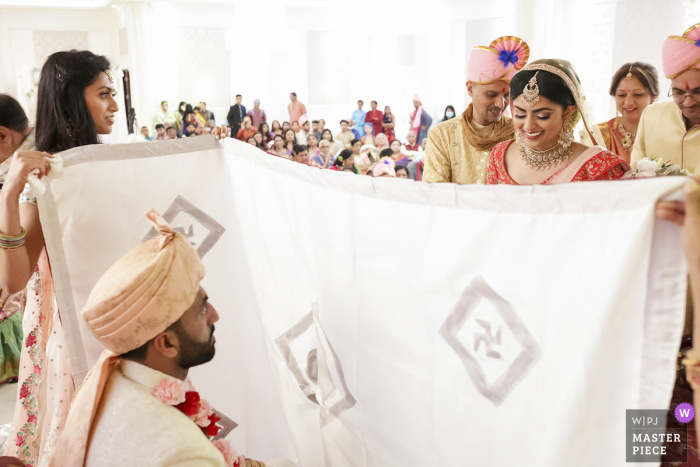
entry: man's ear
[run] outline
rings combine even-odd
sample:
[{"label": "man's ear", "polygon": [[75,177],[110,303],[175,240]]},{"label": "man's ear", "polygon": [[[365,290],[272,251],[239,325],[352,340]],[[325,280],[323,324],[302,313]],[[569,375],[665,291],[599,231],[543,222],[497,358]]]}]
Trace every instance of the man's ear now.
[{"label": "man's ear", "polygon": [[467,89],[469,96],[473,98],[473,84],[471,81],[467,81],[466,83]]},{"label": "man's ear", "polygon": [[179,353],[180,344],[177,335],[172,331],[166,330],[155,337],[152,341],[153,350],[165,357],[169,359],[175,358]]}]

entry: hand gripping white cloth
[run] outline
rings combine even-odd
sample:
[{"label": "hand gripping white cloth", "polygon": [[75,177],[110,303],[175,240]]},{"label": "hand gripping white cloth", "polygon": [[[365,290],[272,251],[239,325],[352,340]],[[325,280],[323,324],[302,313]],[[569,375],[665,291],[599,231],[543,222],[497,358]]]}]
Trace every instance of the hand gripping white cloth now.
[{"label": "hand gripping white cloth", "polygon": [[28,175],[28,184],[31,188],[24,193],[30,198],[34,198],[39,195],[43,195],[46,190],[46,185],[55,179],[63,177],[63,159],[60,157],[45,157],[45,159],[50,165],[50,170],[41,180],[37,175],[41,172],[37,169]]}]

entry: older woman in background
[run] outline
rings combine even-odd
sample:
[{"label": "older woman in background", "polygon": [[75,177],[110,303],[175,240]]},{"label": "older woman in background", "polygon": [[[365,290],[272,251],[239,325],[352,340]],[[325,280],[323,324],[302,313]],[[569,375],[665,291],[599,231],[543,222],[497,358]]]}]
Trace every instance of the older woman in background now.
[{"label": "older woman in background", "polygon": [[[642,112],[646,107],[656,101],[659,95],[659,84],[657,70],[652,66],[642,62],[626,63],[615,73],[612,79],[610,90],[610,95],[615,98],[616,108],[619,115],[608,121],[598,125],[606,145],[607,149],[619,156],[629,163],[631,154]],[[587,134],[582,134],[582,142],[587,145],[591,144]]]}]

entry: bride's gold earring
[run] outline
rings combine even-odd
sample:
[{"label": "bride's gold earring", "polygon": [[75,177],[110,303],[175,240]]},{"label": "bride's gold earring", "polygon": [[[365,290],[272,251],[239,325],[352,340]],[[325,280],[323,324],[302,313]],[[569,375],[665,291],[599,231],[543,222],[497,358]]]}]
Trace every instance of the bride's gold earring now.
[{"label": "bride's gold earring", "polygon": [[559,136],[559,143],[566,147],[570,146],[574,139],[573,125],[570,118],[564,120]]}]

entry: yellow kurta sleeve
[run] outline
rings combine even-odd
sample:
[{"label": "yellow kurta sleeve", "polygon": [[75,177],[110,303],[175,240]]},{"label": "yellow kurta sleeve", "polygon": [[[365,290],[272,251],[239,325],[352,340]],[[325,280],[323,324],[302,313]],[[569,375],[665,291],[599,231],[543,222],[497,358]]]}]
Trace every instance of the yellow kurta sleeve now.
[{"label": "yellow kurta sleeve", "polygon": [[432,129],[429,133],[425,153],[425,166],[422,178],[423,182],[433,183],[440,182],[447,183],[451,182],[451,167],[448,155],[448,150],[446,142],[447,138],[442,137],[443,135]]},{"label": "yellow kurta sleeve", "polygon": [[646,110],[652,106],[647,106],[642,113],[638,127],[634,143],[632,150],[631,159],[631,166],[636,169],[636,162],[646,157],[647,157],[645,143],[645,123]]}]

